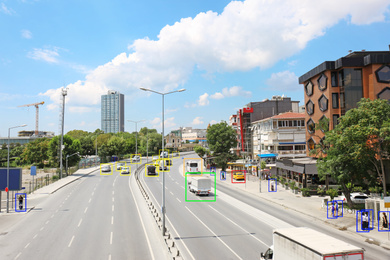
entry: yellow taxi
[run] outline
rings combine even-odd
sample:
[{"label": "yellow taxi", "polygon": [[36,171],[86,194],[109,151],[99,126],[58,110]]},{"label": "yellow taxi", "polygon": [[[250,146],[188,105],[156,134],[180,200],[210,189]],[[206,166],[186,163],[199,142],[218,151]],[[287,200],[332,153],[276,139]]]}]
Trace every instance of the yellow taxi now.
[{"label": "yellow taxi", "polygon": [[245,176],[243,172],[236,171],[234,172],[233,173],[233,179],[238,180],[245,180]]}]

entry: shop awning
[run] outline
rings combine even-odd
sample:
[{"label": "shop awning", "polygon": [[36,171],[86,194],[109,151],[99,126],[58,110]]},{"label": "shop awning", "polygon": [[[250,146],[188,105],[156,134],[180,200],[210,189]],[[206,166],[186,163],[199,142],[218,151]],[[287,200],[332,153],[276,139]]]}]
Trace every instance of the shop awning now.
[{"label": "shop awning", "polygon": [[260,154],[256,155],[259,156],[261,158],[273,158],[277,157],[277,154],[273,154],[271,153],[269,154]]}]

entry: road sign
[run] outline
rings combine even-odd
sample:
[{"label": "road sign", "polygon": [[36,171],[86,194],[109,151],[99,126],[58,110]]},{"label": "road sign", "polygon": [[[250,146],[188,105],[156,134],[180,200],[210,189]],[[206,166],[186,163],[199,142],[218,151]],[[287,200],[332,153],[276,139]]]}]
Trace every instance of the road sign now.
[{"label": "road sign", "polygon": [[8,192],[8,187],[6,187],[5,190],[5,192]]},{"label": "road sign", "polygon": [[36,176],[36,166],[31,166],[30,171],[30,175],[32,176]]},{"label": "road sign", "polygon": [[390,197],[388,196],[386,197],[384,197],[384,207],[386,208],[390,208]]}]

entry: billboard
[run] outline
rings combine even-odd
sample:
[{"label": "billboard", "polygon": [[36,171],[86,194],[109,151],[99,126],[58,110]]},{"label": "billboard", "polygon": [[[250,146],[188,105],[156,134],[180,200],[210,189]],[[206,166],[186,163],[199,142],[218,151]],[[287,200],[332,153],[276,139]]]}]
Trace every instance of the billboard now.
[{"label": "billboard", "polygon": [[[22,186],[22,168],[9,168],[9,174],[10,178],[9,183],[9,188],[8,186],[9,191],[16,191],[21,190]],[[7,168],[0,168],[0,191],[4,191],[7,185]]]}]

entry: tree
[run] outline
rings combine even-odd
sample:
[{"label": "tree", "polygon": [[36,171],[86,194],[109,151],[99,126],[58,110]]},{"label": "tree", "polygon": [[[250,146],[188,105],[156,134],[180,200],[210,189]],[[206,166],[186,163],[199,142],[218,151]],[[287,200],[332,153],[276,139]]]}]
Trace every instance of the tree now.
[{"label": "tree", "polygon": [[[77,152],[81,153],[81,144],[79,140],[78,139],[74,139],[68,135],[64,135],[63,138],[63,143],[64,147],[62,157],[62,162],[64,166],[66,162],[66,155],[70,155]],[[54,165],[59,166],[59,148],[60,136],[55,136],[50,140],[49,145],[48,153],[51,164]],[[70,158],[69,157],[69,162],[73,163],[74,160],[78,161],[78,157],[74,156]]]},{"label": "tree", "polygon": [[38,164],[38,167],[43,167],[44,165],[44,161],[49,159],[48,152],[49,144],[50,140],[47,138],[39,138],[27,144],[26,145],[26,146],[22,154],[21,153],[22,161],[29,164]]},{"label": "tree", "polygon": [[370,183],[374,183],[379,175],[385,191],[385,177],[383,163],[383,159],[389,154],[390,144],[389,136],[390,132],[390,106],[387,101],[378,99],[373,101],[366,99],[362,99],[358,104],[358,108],[349,110],[345,115],[340,118],[339,123],[332,131],[326,132],[325,139],[320,148],[327,154],[319,158],[317,165],[320,177],[324,179],[327,173],[340,185],[347,200],[348,205],[352,208],[352,203],[350,199],[350,193],[354,184],[366,185]]},{"label": "tree", "polygon": [[208,150],[207,152],[207,149],[201,146],[196,146],[195,145],[194,150],[198,155],[199,157],[203,158],[204,155],[207,154]]},{"label": "tree", "polygon": [[224,120],[222,122],[212,125],[207,129],[207,133],[206,137],[211,150],[214,152],[215,160],[216,164],[221,167],[224,172],[227,166],[227,162],[235,158],[235,155],[230,152],[230,148],[236,147],[237,144],[236,133],[233,128],[228,125]]}]

